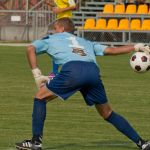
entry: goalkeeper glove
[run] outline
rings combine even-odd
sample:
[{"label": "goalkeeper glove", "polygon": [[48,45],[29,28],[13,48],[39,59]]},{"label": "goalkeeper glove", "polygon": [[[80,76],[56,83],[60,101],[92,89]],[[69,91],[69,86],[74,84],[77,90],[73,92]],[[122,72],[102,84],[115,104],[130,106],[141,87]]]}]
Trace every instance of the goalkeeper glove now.
[{"label": "goalkeeper glove", "polygon": [[46,83],[46,82],[50,80],[48,76],[46,76],[42,75],[42,74],[39,68],[36,68],[32,70],[32,73],[34,77],[36,85],[38,89]]},{"label": "goalkeeper glove", "polygon": [[148,55],[150,55],[150,46],[146,45],[142,43],[138,43],[134,45],[134,48],[136,52],[144,52]]}]

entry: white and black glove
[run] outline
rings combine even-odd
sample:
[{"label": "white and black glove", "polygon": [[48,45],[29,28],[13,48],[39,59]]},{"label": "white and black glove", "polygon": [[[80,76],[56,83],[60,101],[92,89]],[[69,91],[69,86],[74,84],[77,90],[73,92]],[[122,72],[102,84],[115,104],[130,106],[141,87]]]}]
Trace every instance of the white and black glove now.
[{"label": "white and black glove", "polygon": [[144,52],[148,55],[150,55],[150,46],[146,45],[142,43],[138,43],[134,45],[134,48],[136,52]]},{"label": "white and black glove", "polygon": [[51,79],[47,76],[42,75],[41,70],[38,68],[34,68],[36,69],[32,69],[32,73],[34,77],[36,85],[38,89],[42,86],[48,81]]}]

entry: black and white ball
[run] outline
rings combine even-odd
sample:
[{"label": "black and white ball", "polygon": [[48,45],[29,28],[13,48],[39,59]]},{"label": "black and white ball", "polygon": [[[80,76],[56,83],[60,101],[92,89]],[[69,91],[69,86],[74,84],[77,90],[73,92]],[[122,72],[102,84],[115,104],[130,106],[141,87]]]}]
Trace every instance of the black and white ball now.
[{"label": "black and white ball", "polygon": [[135,72],[144,73],[142,72],[147,72],[150,68],[150,62],[149,58],[150,56],[143,52],[137,52],[133,54],[130,59],[130,64],[132,68]]}]

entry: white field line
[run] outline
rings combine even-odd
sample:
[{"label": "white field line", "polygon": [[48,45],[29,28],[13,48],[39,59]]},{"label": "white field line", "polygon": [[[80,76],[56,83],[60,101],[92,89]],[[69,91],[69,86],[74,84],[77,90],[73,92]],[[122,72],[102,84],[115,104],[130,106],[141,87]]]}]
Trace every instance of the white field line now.
[{"label": "white field line", "polygon": [[0,43],[0,46],[27,46],[31,43]]}]

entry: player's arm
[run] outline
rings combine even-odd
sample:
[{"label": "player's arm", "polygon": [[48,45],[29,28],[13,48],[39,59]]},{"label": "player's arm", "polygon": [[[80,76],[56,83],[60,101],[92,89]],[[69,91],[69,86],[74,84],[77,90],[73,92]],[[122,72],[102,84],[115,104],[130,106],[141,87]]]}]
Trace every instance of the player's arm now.
[{"label": "player's arm", "polygon": [[47,76],[42,75],[42,73],[40,69],[38,68],[37,63],[36,50],[34,46],[31,45],[27,47],[27,56],[29,64],[32,70],[33,77],[34,77],[37,88],[40,88],[43,84],[49,80],[49,77]]},{"label": "player's arm", "polygon": [[29,64],[31,68],[32,69],[38,68],[37,67],[37,61],[36,56],[35,47],[31,45],[30,44],[27,48],[27,56]]},{"label": "player's arm", "polygon": [[67,11],[74,10],[76,10],[78,8],[78,4],[75,3],[74,0],[70,0],[68,1],[69,5],[68,7],[62,8],[55,7],[52,9],[53,13],[57,14],[60,13]]},{"label": "player's arm", "polygon": [[123,54],[131,52],[135,50],[134,45],[128,45],[126,46],[112,47],[108,47],[104,50],[104,54],[107,55],[114,55]]},{"label": "player's arm", "polygon": [[93,46],[94,50],[96,56],[111,55],[116,55],[129,53],[133,51],[138,51],[136,52],[141,51],[147,53],[145,54],[150,54],[150,47],[147,45],[142,44],[144,43],[140,43],[133,45],[128,45],[115,47],[111,47],[104,45],[102,45],[96,42],[93,42]]},{"label": "player's arm", "polygon": [[141,43],[137,43],[139,44],[132,45],[128,45],[116,47],[106,47],[104,51],[104,54],[107,55],[113,55],[124,54],[129,53],[133,51],[142,51],[148,54],[150,53],[150,47]]},{"label": "player's arm", "polygon": [[75,6],[71,6],[64,8],[60,8],[56,7],[52,8],[53,13],[58,14],[66,11],[75,10],[76,8],[76,4]]},{"label": "player's arm", "polygon": [[45,0],[45,5],[46,3],[49,7],[50,5],[50,8],[55,7],[55,4],[51,2],[49,1],[51,0]]}]

